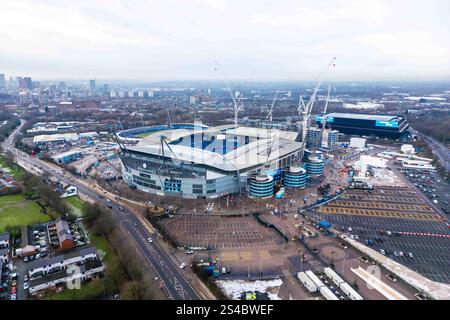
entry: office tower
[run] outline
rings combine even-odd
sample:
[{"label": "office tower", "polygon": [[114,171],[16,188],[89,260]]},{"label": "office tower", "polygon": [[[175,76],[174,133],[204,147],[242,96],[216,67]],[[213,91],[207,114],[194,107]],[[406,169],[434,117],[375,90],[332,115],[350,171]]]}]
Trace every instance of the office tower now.
[{"label": "office tower", "polygon": [[95,80],[89,80],[90,87],[90,91],[93,92],[96,90],[96,85]]},{"label": "office tower", "polygon": [[32,81],[31,77],[24,77],[23,80],[25,84],[25,89],[32,90],[33,87],[32,82]]},{"label": "office tower", "polygon": [[5,76],[4,74],[0,74],[0,88],[5,88],[6,86],[5,80]]}]

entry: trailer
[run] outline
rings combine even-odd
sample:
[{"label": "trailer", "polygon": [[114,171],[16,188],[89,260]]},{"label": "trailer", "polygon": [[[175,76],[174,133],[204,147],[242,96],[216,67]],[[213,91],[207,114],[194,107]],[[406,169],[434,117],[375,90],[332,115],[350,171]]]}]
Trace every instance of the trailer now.
[{"label": "trailer", "polygon": [[352,300],[363,300],[363,297],[358,294],[348,283],[344,282],[345,283],[340,283],[342,284],[338,287]]},{"label": "trailer", "polygon": [[304,273],[312,280],[312,281],[318,289],[319,289],[324,286],[325,286],[323,282],[310,270],[309,270]]},{"label": "trailer", "polygon": [[324,286],[320,288],[320,292],[325,299],[328,300],[339,300],[339,299],[328,287]]},{"label": "trailer", "polygon": [[325,267],[327,268],[324,268],[324,272],[334,283],[338,288],[342,282],[343,284],[345,281],[333,270],[329,267]]},{"label": "trailer", "polygon": [[316,284],[307,276],[305,272],[299,272],[297,275],[298,278],[303,285],[307,288],[309,292],[317,292],[318,289]]}]

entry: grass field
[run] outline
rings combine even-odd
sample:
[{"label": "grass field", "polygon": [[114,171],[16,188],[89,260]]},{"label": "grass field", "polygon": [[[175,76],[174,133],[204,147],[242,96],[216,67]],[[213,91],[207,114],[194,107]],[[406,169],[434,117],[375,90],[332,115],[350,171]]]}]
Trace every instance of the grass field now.
[{"label": "grass field", "polygon": [[17,165],[15,165],[11,167],[7,166],[4,155],[0,155],[0,166],[4,168],[8,168],[10,170],[10,174],[16,179],[20,179],[25,173],[25,171]]},{"label": "grass field", "polygon": [[156,132],[145,132],[147,133],[143,133],[135,135],[136,138],[144,138],[155,133]]},{"label": "grass field", "polygon": [[83,201],[78,197],[77,196],[73,196],[65,199],[65,201],[69,207],[72,213],[73,214],[78,217],[79,217],[83,216],[85,209],[85,205]]},{"label": "grass field", "polygon": [[0,196],[0,233],[5,231],[6,227],[10,226],[13,227],[29,225],[37,223],[41,223],[49,221],[52,218],[47,215],[40,212],[40,208],[35,202],[30,200],[26,200],[24,196],[19,194],[20,195],[16,195]]}]

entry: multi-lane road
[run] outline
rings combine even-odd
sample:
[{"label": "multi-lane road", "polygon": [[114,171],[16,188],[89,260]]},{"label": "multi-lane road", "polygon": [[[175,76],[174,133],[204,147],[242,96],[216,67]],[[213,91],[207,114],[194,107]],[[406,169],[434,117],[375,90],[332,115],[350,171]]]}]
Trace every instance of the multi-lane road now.
[{"label": "multi-lane road", "polygon": [[412,133],[417,136],[421,136],[427,143],[431,148],[434,155],[438,158],[440,163],[447,171],[448,172],[450,172],[450,150],[442,143],[433,138],[422,133],[412,128],[411,129]]},{"label": "multi-lane road", "polygon": [[[113,217],[119,227],[135,244],[137,248],[142,254],[150,267],[153,268],[161,281],[163,289],[170,299],[179,300],[199,300],[200,297],[187,280],[184,275],[184,270],[172,260],[169,256],[146,229],[138,217],[126,208],[119,209],[119,205],[112,199],[110,199],[112,207]],[[17,163],[28,171],[35,173],[46,174],[57,177],[61,181],[76,186],[79,193],[95,201],[107,203],[105,199],[102,195],[100,191],[90,187],[73,176],[69,178],[63,173],[61,169],[51,166],[47,163],[35,157],[31,157],[19,150],[15,149],[14,144],[15,137],[24,123],[23,123],[7,138],[3,144],[3,150],[9,150],[14,151]],[[152,238],[152,242],[148,242],[148,238]]]}]

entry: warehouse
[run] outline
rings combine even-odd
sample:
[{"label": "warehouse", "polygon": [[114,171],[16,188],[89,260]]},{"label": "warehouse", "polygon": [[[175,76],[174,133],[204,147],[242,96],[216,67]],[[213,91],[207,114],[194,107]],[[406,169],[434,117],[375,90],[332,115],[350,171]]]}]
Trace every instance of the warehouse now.
[{"label": "warehouse", "polygon": [[[342,113],[331,113],[327,115],[327,125],[332,129],[337,130],[341,133],[351,135],[359,135],[383,137],[396,139],[402,136],[407,131],[409,124],[404,116],[378,115]],[[323,116],[316,116],[316,121],[319,126],[322,122]]]}]

